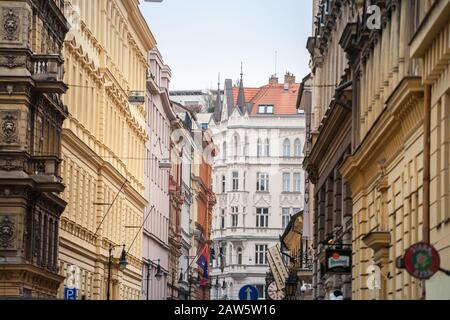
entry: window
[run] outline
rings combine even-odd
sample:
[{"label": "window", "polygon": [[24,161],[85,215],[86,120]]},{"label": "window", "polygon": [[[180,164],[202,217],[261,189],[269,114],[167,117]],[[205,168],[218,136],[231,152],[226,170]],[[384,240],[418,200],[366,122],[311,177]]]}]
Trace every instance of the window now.
[{"label": "window", "polygon": [[300,211],[301,213],[301,208],[293,208],[292,211],[293,216],[294,215],[299,213]]},{"label": "window", "polygon": [[267,173],[257,173],[257,191],[262,192],[267,192],[269,189],[269,177]]},{"label": "window", "polygon": [[202,130],[207,130],[209,126],[208,127],[208,123],[202,123],[201,126]]},{"label": "window", "polygon": [[246,172],[244,172],[243,181],[243,191],[247,190],[246,189]]},{"label": "window", "polygon": [[291,145],[289,139],[286,138],[283,143],[283,156],[286,157],[290,157],[291,153]]},{"label": "window", "polygon": [[224,174],[222,177],[222,193],[225,193],[226,191],[226,178]]},{"label": "window", "polygon": [[272,105],[259,105],[258,109],[258,113],[261,114],[273,114],[274,106]]},{"label": "window", "polygon": [[244,152],[244,156],[248,156],[249,146],[249,141],[248,136],[245,137]]},{"label": "window", "polygon": [[283,192],[290,192],[290,173],[283,173],[282,180],[283,178]]},{"label": "window", "polygon": [[267,263],[267,259],[266,254],[268,250],[268,245],[255,245],[255,264],[258,265],[266,265]]},{"label": "window", "polygon": [[267,208],[257,208],[256,211],[256,227],[259,228],[268,228],[268,214],[269,209]]},{"label": "window", "polygon": [[234,147],[234,154],[235,156],[239,156],[239,149],[240,147],[239,142],[239,138],[236,134],[233,139]]},{"label": "window", "polygon": [[296,139],[294,143],[294,153],[295,157],[301,157],[302,155],[301,147],[301,143],[300,139]]},{"label": "window", "polygon": [[223,208],[221,211],[221,218],[220,216],[221,222],[221,229],[225,229],[225,211]]},{"label": "window", "polygon": [[290,208],[282,208],[282,228],[285,229],[288,225],[290,221],[291,216],[290,213]]},{"label": "window", "polygon": [[301,173],[294,173],[293,177],[294,183],[294,192],[299,193],[301,192]]},{"label": "window", "polygon": [[257,157],[261,157],[262,155],[262,143],[261,139],[258,139],[257,142]]},{"label": "window", "polygon": [[239,172],[233,172],[232,175],[232,185],[233,191],[238,191],[239,187]]},{"label": "window", "polygon": [[231,213],[232,221],[232,227],[236,227],[238,226],[238,222],[239,212],[238,207],[232,207],[232,215]]},{"label": "window", "polygon": [[242,255],[242,249],[240,246],[237,250],[237,263],[238,265],[242,265],[243,264]]},{"label": "window", "polygon": [[270,155],[270,143],[269,139],[267,139],[265,140],[264,149],[264,156],[269,157]]},{"label": "window", "polygon": [[266,285],[262,284],[260,285],[256,285],[255,287],[257,288],[259,295],[258,293],[259,300],[266,300]]},{"label": "window", "polygon": [[223,144],[223,148],[222,152],[223,156],[223,160],[226,160],[227,156],[227,145],[225,141]]}]

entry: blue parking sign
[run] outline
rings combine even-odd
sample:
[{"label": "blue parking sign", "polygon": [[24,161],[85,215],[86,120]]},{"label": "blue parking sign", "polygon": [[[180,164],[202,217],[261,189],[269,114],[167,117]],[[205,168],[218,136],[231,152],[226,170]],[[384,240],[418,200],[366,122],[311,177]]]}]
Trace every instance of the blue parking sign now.
[{"label": "blue parking sign", "polygon": [[69,288],[65,287],[64,290],[64,300],[76,300],[77,298],[77,289],[75,288]]}]

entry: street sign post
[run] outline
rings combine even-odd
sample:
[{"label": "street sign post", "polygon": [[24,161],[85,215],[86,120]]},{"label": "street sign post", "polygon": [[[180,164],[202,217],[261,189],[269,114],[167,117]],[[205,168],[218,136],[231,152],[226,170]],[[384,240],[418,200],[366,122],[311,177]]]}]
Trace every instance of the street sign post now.
[{"label": "street sign post", "polygon": [[257,288],[253,286],[247,285],[243,287],[242,287],[239,292],[239,299],[242,301],[251,301],[258,300],[259,294]]},{"label": "street sign post", "polygon": [[75,288],[71,288],[65,287],[64,290],[64,300],[77,300],[77,289]]}]

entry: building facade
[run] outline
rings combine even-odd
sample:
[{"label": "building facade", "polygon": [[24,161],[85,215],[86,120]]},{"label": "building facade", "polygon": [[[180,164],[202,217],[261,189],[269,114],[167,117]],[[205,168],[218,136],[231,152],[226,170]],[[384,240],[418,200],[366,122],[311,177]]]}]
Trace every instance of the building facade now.
[{"label": "building facade", "polygon": [[351,285],[351,277],[350,252],[347,257],[348,266],[345,272],[337,272],[328,267],[330,251],[346,250],[351,252],[352,238],[352,208],[350,184],[340,175],[339,168],[351,151],[352,140],[351,135],[352,120],[351,103],[351,76],[346,55],[341,43],[346,27],[356,19],[357,9],[351,1],[315,1],[313,10],[314,36],[308,39],[307,47],[311,56],[311,73],[309,81],[311,88],[312,100],[311,111],[308,115],[308,130],[307,153],[304,164],[311,185],[309,198],[312,200],[309,206],[313,223],[314,271],[313,282],[314,299],[329,299],[331,294],[336,291],[342,292],[344,299],[352,298]]},{"label": "building facade", "polygon": [[182,254],[181,250],[182,246],[181,233],[181,212],[184,201],[184,196],[182,192],[182,147],[176,137],[175,132],[182,129],[182,124],[178,117],[177,120],[171,123],[171,138],[170,156],[171,166],[169,178],[170,210],[169,208],[169,271],[168,286],[169,290],[168,295],[169,300],[179,300],[179,291],[180,285],[179,281],[180,267],[180,258]]},{"label": "building facade", "polygon": [[[194,237],[191,253],[196,256],[196,263],[192,267],[197,269],[197,277],[193,279],[195,280],[195,292],[193,296],[198,300],[210,300],[209,258],[211,243],[212,210],[216,203],[216,199],[212,189],[212,161],[216,150],[212,140],[212,134],[211,130],[202,130],[197,123],[197,128],[194,132],[195,141],[193,162],[192,165],[192,184],[193,202],[191,218]],[[201,255],[205,255],[206,261],[206,269],[197,263],[201,257]]]},{"label": "building facade", "polygon": [[143,286],[144,300],[165,300],[168,294],[169,260],[169,236],[170,204],[169,183],[170,169],[162,165],[170,160],[171,136],[172,122],[176,120],[168,94],[171,77],[171,70],[164,62],[159,51],[155,49],[149,52],[150,75],[147,80],[147,134],[149,138],[146,147],[145,185],[146,189],[146,198],[149,203],[146,209],[146,217],[143,230],[143,258],[144,262],[143,279]]},{"label": "building facade", "polygon": [[[449,229],[448,206],[449,192],[448,175],[450,164],[448,160],[449,126],[450,122],[448,97],[449,87],[448,71],[449,65],[449,1],[375,1],[382,13],[380,28],[370,29],[367,24],[366,8],[362,7],[356,24],[348,26],[348,39],[343,45],[351,59],[354,97],[353,108],[354,125],[352,129],[353,143],[352,154],[341,167],[341,172],[350,182],[353,195],[353,249],[354,259],[353,282],[353,296],[357,299],[449,299],[449,277],[439,272],[429,280],[422,281],[410,276],[406,270],[397,268],[396,262],[412,244],[423,241],[432,244],[439,251],[442,269],[448,268],[449,246]],[[379,268],[379,283],[382,290],[370,290],[371,275],[369,271],[374,265]],[[379,64],[380,58],[383,63],[380,69]]]},{"label": "building facade", "polygon": [[69,113],[61,100],[68,87],[63,81],[63,44],[69,25],[64,15],[64,1],[29,1],[0,1],[0,8],[0,259],[0,296],[18,298],[55,298],[63,278],[58,271],[58,241],[60,218],[67,204],[61,197],[64,186],[61,176],[61,136],[63,123]]},{"label": "building facade", "polygon": [[211,275],[214,286],[211,290],[211,298],[237,300],[239,291],[245,285],[253,285],[257,287],[260,300],[265,298],[265,277],[269,269],[266,254],[269,248],[278,244],[280,236],[289,222],[292,215],[303,209],[304,183],[304,175],[301,165],[303,157],[302,148],[305,138],[305,117],[295,109],[300,87],[291,74],[287,74],[284,83],[278,83],[278,79],[272,77],[269,84],[260,88],[244,88],[242,77],[239,88],[233,87],[231,80],[225,80],[225,90],[223,104],[220,95],[216,100],[216,107],[210,126],[214,134],[214,142],[218,146],[219,152],[213,164],[213,189],[218,201],[213,211],[213,224],[212,237],[214,253],[213,267]]},{"label": "building facade", "polygon": [[[449,45],[448,41],[450,1],[314,1],[315,33],[308,41],[308,48],[311,54],[313,107],[311,137],[312,147],[305,162],[316,195],[314,203],[314,245],[317,258],[314,287],[316,299],[327,299],[334,290],[342,291],[344,298],[401,300],[412,299],[446,299],[449,295],[448,277],[440,271],[426,282],[415,278],[398,264],[410,246],[419,242],[430,243],[439,251],[442,269],[448,269],[449,220],[446,214],[448,201],[448,143],[449,139],[448,90]],[[335,274],[323,261],[323,250],[341,253],[351,249],[351,276],[342,271]],[[369,5],[379,8],[379,17],[369,10]],[[330,145],[335,146],[329,154]]]},{"label": "building facade", "polygon": [[[69,117],[64,126],[62,141],[62,174],[67,187],[62,196],[69,204],[62,218],[60,233],[60,247],[59,258],[60,274],[65,278],[69,270],[77,270],[78,276],[79,298],[98,300],[106,299],[109,290],[111,300],[132,299],[138,301],[141,297],[142,273],[142,227],[147,201],[145,197],[145,148],[148,139],[145,104],[146,78],[148,67],[147,54],[155,45],[155,41],[139,10],[137,1],[130,0],[82,1],[68,1],[68,15],[72,10],[79,14],[78,28],[72,28],[64,43],[66,66],[65,79],[70,89],[64,100],[69,110]],[[123,248],[127,254],[128,266],[123,270],[119,269],[118,262]],[[137,105],[129,102],[130,95],[142,99]],[[60,286],[60,298],[63,293],[64,286]]]},{"label": "building facade", "polygon": [[192,167],[194,147],[193,128],[195,119],[192,113],[179,103],[173,102],[173,106],[174,110],[182,124],[181,128],[171,134],[176,142],[176,148],[181,151],[179,155],[181,170],[181,198],[183,201],[181,205],[180,222],[180,226],[181,254],[178,263],[179,268],[178,287],[178,300],[193,300],[193,292],[194,286],[193,281],[196,269],[194,268],[195,260],[193,244],[193,230],[190,226],[194,223],[191,218],[192,206],[194,201],[192,191]]}]

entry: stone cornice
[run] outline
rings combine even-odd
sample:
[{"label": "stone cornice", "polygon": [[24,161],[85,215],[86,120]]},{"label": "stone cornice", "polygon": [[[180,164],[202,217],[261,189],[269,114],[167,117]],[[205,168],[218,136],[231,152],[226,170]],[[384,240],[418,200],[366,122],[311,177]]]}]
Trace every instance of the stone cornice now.
[{"label": "stone cornice", "polygon": [[[417,107],[420,100],[423,95],[423,88],[419,77],[407,77],[402,80],[392,94],[387,100],[387,106],[382,112],[353,155],[346,160],[342,166],[340,171],[343,176],[352,183],[352,191],[356,194],[367,184],[372,183],[379,172],[366,170],[369,167],[374,166],[379,161],[384,161],[387,167],[397,155],[397,154],[403,150],[405,141],[411,133],[411,128],[414,128],[422,122],[423,115],[417,111]],[[367,173],[371,172],[372,176],[363,176],[363,172]],[[401,121],[407,117],[407,121]]]}]

